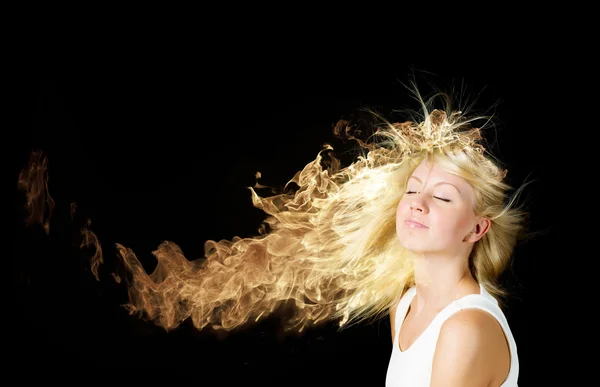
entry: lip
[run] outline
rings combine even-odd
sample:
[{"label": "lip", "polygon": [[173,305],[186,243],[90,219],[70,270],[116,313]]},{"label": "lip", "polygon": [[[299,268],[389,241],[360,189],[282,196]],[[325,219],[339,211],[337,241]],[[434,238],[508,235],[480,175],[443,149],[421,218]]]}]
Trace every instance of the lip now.
[{"label": "lip", "polygon": [[408,219],[404,221],[405,225],[412,228],[428,228],[428,227],[421,223],[414,220]]}]

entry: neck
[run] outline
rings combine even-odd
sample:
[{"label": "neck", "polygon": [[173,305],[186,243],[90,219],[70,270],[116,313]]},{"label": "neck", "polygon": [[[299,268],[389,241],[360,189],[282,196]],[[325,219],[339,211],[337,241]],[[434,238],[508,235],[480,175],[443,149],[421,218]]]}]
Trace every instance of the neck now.
[{"label": "neck", "polygon": [[414,270],[416,289],[415,306],[417,312],[425,309],[437,311],[456,299],[460,298],[465,291],[465,287],[473,288],[477,283],[471,274],[468,265],[468,258],[462,257],[435,256],[428,255],[415,258]]}]

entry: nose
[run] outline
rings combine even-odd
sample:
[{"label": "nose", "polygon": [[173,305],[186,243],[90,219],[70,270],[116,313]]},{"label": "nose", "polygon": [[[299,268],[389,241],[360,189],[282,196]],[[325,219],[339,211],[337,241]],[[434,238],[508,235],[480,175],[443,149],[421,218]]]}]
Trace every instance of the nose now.
[{"label": "nose", "polygon": [[423,212],[423,207],[415,204],[411,204],[410,209],[415,211],[422,212]]},{"label": "nose", "polygon": [[410,204],[410,207],[411,211],[426,212],[426,206],[422,199],[422,195],[419,193],[414,195]]}]

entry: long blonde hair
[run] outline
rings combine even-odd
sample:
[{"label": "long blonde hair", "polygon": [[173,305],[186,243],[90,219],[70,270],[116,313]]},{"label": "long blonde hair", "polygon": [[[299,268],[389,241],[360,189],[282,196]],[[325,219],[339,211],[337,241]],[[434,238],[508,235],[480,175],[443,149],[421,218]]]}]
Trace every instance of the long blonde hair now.
[{"label": "long blonde hair", "polygon": [[[121,245],[117,246],[129,274],[128,279],[130,301],[127,306],[131,313],[140,313],[166,329],[172,329],[190,317],[195,327],[231,330],[269,315],[285,304],[294,306],[285,320],[285,328],[302,331],[305,327],[336,319],[340,327],[387,314],[389,309],[414,282],[412,260],[396,239],[395,212],[408,178],[423,158],[433,158],[471,183],[476,193],[475,213],[492,219],[491,229],[474,247],[470,259],[472,274],[492,294],[499,296],[504,292],[496,281],[508,265],[525,216],[506,195],[510,187],[505,181],[505,172],[484,148],[480,128],[471,124],[480,117],[467,118],[462,111],[452,109],[448,97],[440,94],[426,100],[414,92],[421,104],[420,117],[393,124],[371,111],[378,125],[375,133],[366,140],[359,139],[356,124],[341,120],[335,128],[336,135],[356,140],[362,152],[346,167],[330,152],[334,149],[328,144],[301,171],[297,172],[280,193],[263,197],[258,194],[262,186],[249,187],[254,206],[264,211],[266,216],[257,236],[205,242],[205,258],[189,262],[176,244],[165,240],[154,252],[159,264],[151,274],[146,273],[132,250]],[[444,102],[441,109],[432,108],[441,95]]]}]

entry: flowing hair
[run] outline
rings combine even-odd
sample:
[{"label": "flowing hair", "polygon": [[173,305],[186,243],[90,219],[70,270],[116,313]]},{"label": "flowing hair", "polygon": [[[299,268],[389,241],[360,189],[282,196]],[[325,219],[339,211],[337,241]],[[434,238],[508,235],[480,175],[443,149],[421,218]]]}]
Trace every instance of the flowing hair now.
[{"label": "flowing hair", "polygon": [[[491,220],[490,230],[475,245],[470,257],[471,274],[493,295],[500,296],[505,293],[498,284],[498,278],[508,265],[525,216],[506,195],[511,187],[504,181],[506,172],[483,146],[482,128],[491,122],[489,117],[467,117],[462,111],[452,108],[450,96],[439,93],[428,99],[422,98],[415,88],[413,95],[420,103],[420,108],[411,119],[400,122],[389,122],[373,111],[368,111],[376,124],[373,134],[362,140],[357,134],[364,133],[360,124],[342,120],[335,127],[335,135],[357,141],[360,154],[346,167],[332,154],[333,146],[327,145],[302,170],[297,172],[280,193],[264,197],[257,194],[263,186],[249,187],[253,204],[267,215],[257,236],[205,242],[205,258],[189,261],[175,243],[166,240],[153,253],[159,263],[152,273],[146,273],[132,250],[118,243],[117,247],[128,273],[129,312],[141,314],[169,331],[189,317],[196,328],[231,330],[269,315],[285,304],[293,306],[291,315],[285,318],[285,328],[298,331],[322,322],[336,320],[341,329],[359,321],[384,316],[414,282],[413,261],[396,237],[395,210],[405,190],[406,182],[421,160],[430,159],[467,180],[475,190],[474,212]],[[482,120],[484,125],[478,127],[472,123]],[[435,108],[436,101],[442,101],[442,108]]]}]

